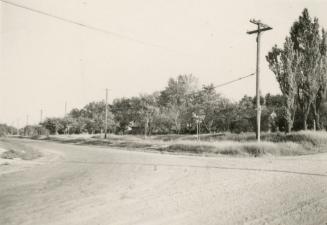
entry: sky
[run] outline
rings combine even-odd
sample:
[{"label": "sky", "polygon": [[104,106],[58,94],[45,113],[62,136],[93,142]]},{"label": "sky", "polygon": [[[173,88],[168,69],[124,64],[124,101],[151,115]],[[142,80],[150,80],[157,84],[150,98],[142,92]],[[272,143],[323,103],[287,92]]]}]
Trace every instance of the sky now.
[{"label": "sky", "polygon": [[[266,54],[276,44],[281,46],[292,24],[299,16],[304,8],[308,8],[311,17],[318,17],[321,26],[327,28],[327,1],[319,0],[228,0],[223,1],[213,0],[88,0],[5,0],[88,26],[85,27],[11,5],[0,1],[0,47],[1,51],[0,66],[0,122],[20,127],[28,124],[37,124],[40,120],[40,110],[43,110],[43,117],[63,116],[65,112],[65,103],[67,103],[67,111],[77,107],[82,107],[92,101],[102,101],[105,96],[105,89],[109,88],[109,102],[116,98],[136,96],[142,93],[149,93],[165,89],[169,78],[174,78],[181,74],[192,74],[198,78],[201,84],[212,84],[217,85],[255,72],[256,60],[256,46],[255,35],[247,35],[246,31],[257,28],[248,20],[255,18],[271,26],[273,30],[264,32],[261,39],[261,93],[280,93],[278,84],[265,59]],[[253,76],[218,89],[216,91],[235,101],[246,95],[255,96],[255,77]]]}]

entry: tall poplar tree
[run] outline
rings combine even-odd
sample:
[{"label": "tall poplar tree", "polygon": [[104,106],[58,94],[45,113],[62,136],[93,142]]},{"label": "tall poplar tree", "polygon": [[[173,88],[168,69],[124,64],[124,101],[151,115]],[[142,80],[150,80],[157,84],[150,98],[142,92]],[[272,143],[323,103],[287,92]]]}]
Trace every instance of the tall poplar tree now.
[{"label": "tall poplar tree", "polygon": [[315,117],[315,121],[319,126],[319,112],[320,98],[326,93],[326,66],[327,62],[326,57],[326,35],[324,31],[320,32],[319,24],[317,17],[312,20],[307,9],[304,9],[301,15],[291,28],[289,37],[287,37],[283,49],[280,49],[276,46],[269,52],[266,58],[269,64],[270,69],[274,72],[279,83],[283,94],[287,100],[286,106],[287,110],[286,118],[290,128],[294,120],[290,118],[291,114],[295,113],[296,108],[301,113],[303,125],[303,129],[307,130],[309,114],[311,109]]}]

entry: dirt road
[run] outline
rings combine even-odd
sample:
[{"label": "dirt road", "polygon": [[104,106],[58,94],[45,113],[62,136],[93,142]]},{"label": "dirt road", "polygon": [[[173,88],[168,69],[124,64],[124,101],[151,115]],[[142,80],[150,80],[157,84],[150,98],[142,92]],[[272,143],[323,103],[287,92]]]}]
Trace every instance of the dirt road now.
[{"label": "dirt road", "polygon": [[327,154],[294,157],[272,158],[234,158],[222,157],[214,158],[137,152],[95,147],[80,146],[36,141],[19,140],[43,152],[45,156],[34,165],[23,170],[0,175],[0,225],[49,225],[81,225],[128,225],[132,224],[143,225],[152,224],[187,225],[252,224],[323,225],[327,224]]}]

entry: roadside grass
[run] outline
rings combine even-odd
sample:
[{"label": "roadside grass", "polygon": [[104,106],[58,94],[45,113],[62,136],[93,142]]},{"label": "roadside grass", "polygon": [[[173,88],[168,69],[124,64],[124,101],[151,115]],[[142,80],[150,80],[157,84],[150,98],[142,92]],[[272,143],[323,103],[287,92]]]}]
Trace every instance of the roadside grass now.
[{"label": "roadside grass", "polygon": [[175,134],[150,136],[146,138],[140,135],[116,135],[110,134],[107,139],[103,139],[103,135],[63,135],[36,137],[34,139],[40,139],[54,141],[62,143],[68,143],[85,145],[108,146],[120,148],[146,150],[174,153],[200,154],[205,155],[220,155],[243,156],[252,156],[256,157],[265,155],[284,156],[311,154],[322,152],[327,152],[327,132],[323,131],[301,131],[288,134],[282,133],[263,133],[261,137],[262,141],[257,144],[254,133],[246,133],[238,134],[230,133],[204,134],[200,136],[200,141],[196,141],[196,135],[179,135]]},{"label": "roadside grass", "polygon": [[247,142],[224,141],[218,142],[199,142],[182,141],[168,145],[164,150],[176,152],[174,151],[202,154],[217,154],[239,156],[254,156],[256,157],[264,155],[274,155],[283,156],[298,155],[302,155],[308,153],[299,144],[290,142],[280,143],[264,142],[258,143],[253,141]]},{"label": "roadside grass", "polygon": [[6,159],[10,159],[19,158],[23,160],[32,160],[41,157],[42,155],[40,152],[26,145],[19,143],[17,143],[13,144],[8,142],[4,139],[1,139],[1,147],[2,147],[7,150],[6,151],[0,154],[0,158]]}]

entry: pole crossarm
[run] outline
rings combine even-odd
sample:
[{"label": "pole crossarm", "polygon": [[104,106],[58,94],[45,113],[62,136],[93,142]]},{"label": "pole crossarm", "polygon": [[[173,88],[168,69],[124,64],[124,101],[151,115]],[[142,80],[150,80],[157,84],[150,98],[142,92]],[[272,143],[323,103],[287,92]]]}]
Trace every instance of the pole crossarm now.
[{"label": "pole crossarm", "polygon": [[252,34],[266,31],[273,29],[271,27],[267,27],[265,28],[261,28],[257,30],[249,31],[245,32],[248,34]]},{"label": "pole crossarm", "polygon": [[273,28],[271,27],[270,26],[263,23],[259,20],[252,19],[251,18],[250,23],[252,23],[258,26],[258,29],[257,30],[247,31],[247,34],[251,34],[258,33],[270,30]]}]

